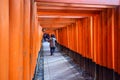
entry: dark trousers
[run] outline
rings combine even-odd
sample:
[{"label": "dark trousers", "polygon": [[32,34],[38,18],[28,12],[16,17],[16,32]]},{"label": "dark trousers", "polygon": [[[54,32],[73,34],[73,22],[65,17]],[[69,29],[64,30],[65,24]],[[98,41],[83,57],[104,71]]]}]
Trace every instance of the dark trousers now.
[{"label": "dark trousers", "polygon": [[52,56],[55,50],[55,47],[50,47],[50,52]]}]

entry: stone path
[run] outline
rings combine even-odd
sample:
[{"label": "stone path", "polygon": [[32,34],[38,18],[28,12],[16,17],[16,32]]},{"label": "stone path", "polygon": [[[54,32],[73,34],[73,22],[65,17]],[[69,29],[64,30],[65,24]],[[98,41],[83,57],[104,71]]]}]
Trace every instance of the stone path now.
[{"label": "stone path", "polygon": [[83,72],[84,71],[80,70],[79,66],[78,68],[76,64],[73,63],[75,62],[72,62],[71,58],[67,56],[65,56],[63,52],[62,55],[60,51],[56,49],[56,50],[53,56],[50,55],[49,48],[49,43],[45,42],[43,43],[44,59],[44,80],[92,80],[90,79],[85,79],[82,74]]},{"label": "stone path", "polygon": [[[89,77],[85,77],[83,74],[84,71],[79,68],[77,64],[75,64],[69,56],[64,55],[64,53],[59,51],[59,50],[56,49],[55,54],[54,52],[54,56],[53,54],[51,57],[49,48],[49,44],[48,42],[44,42],[43,44],[43,48],[44,61],[43,65],[44,63],[44,71],[43,71],[42,66],[43,68],[42,64],[39,64],[43,62],[40,61],[43,61],[42,57],[41,60],[39,57],[38,65],[39,63],[38,67],[38,70],[36,71],[37,73],[35,80],[93,80],[92,78],[88,76]],[[41,74],[42,72],[42,70],[44,73],[44,78],[43,75]]]}]

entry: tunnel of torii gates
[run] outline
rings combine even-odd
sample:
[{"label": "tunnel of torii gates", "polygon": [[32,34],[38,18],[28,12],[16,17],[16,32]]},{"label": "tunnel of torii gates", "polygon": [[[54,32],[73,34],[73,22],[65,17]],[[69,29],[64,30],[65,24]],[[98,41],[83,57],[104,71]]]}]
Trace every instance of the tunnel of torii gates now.
[{"label": "tunnel of torii gates", "polygon": [[[56,37],[59,44],[81,55],[81,56],[91,60],[91,61],[100,66],[113,70],[115,73],[120,74],[120,0],[65,0],[0,0],[0,80],[32,80],[34,73],[39,50],[40,52],[42,41],[42,37],[44,33],[41,29],[45,29],[45,33],[54,34],[55,34]],[[104,78],[100,80],[109,80]],[[120,80],[120,79],[113,79],[116,80]]]}]

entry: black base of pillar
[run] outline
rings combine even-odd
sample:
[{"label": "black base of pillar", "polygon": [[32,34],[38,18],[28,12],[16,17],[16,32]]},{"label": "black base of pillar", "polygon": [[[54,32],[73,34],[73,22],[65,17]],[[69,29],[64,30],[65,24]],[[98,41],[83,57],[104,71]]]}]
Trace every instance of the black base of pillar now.
[{"label": "black base of pillar", "polygon": [[86,72],[85,73],[90,75],[90,76],[94,78],[94,80],[120,80],[120,74],[117,73],[113,71],[113,70],[106,67],[101,66],[92,61],[91,59],[83,57],[83,56],[76,52],[71,50],[70,49],[65,47],[61,45],[60,45],[62,49],[60,49],[66,53],[66,55],[67,55],[71,57],[75,63],[79,65],[82,70]]}]

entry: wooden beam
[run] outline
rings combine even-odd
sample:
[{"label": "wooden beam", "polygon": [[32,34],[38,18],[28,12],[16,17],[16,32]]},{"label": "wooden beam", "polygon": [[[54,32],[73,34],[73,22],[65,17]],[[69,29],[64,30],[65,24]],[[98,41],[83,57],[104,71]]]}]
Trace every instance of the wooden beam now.
[{"label": "wooden beam", "polygon": [[59,28],[67,26],[65,25],[70,25],[68,24],[41,24],[40,23],[41,27],[46,28]]},{"label": "wooden beam", "polygon": [[66,24],[73,23],[77,20],[73,19],[65,18],[39,18],[39,20],[38,21],[42,24],[52,24],[50,23],[54,24],[52,23],[57,24]]},{"label": "wooden beam", "polygon": [[66,24],[75,23],[75,21],[73,22],[74,21],[69,22],[71,21],[59,22],[54,22],[54,23],[46,21],[38,21],[42,24],[49,24],[47,25],[52,24]]},{"label": "wooden beam", "polygon": [[81,18],[85,18],[85,16],[36,16],[41,19],[42,18],[48,18],[46,19],[53,18],[63,18],[66,19],[64,18],[69,19],[67,18],[72,19],[76,19]]},{"label": "wooden beam", "polygon": [[38,10],[37,14],[39,15],[37,16],[84,16],[89,17],[90,16],[94,16],[94,15],[99,13],[99,11],[91,11],[93,12],[89,11],[85,11],[79,10],[80,11],[75,11],[71,10],[73,11],[69,10],[70,11],[65,10],[61,10],[57,11],[58,10]]},{"label": "wooden beam", "polygon": [[64,27],[60,27],[58,28],[46,28],[45,27],[46,31],[50,31],[53,30],[51,31],[56,30]]},{"label": "wooden beam", "polygon": [[114,8],[116,6],[108,5],[97,5],[85,4],[81,4],[69,3],[71,4],[67,3],[61,3],[47,2],[37,2],[37,6],[46,6],[46,7],[50,6],[59,7],[66,7],[79,8],[97,8],[95,9],[100,8]]},{"label": "wooden beam", "polygon": [[100,11],[104,9],[100,8],[90,8],[86,7],[88,8],[80,7],[67,7],[69,6],[63,7],[51,6],[39,6],[37,7],[38,11],[39,9],[43,9],[47,10],[45,9],[56,10],[81,10],[86,11],[84,10],[93,11]]},{"label": "wooden beam", "polygon": [[53,2],[66,3],[71,3],[69,4],[74,3],[76,3],[79,4],[77,3],[82,4],[91,4],[104,5],[119,5],[119,0],[75,0],[77,1],[73,0],[36,0],[34,1],[41,2]]}]

